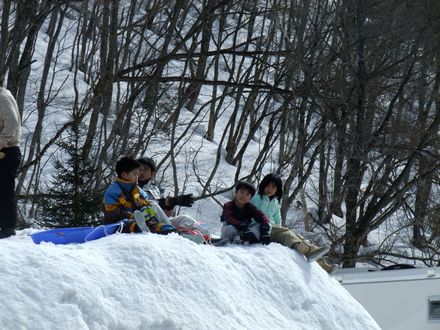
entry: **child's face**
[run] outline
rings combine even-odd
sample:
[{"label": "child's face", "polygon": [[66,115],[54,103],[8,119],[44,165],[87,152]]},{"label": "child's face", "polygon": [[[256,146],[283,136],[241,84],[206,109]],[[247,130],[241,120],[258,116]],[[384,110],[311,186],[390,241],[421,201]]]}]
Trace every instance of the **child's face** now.
[{"label": "child's face", "polygon": [[139,169],[135,169],[129,172],[122,172],[121,177],[124,180],[130,183],[132,183],[137,184],[139,176]]},{"label": "child's face", "polygon": [[251,198],[252,198],[252,195],[250,191],[244,188],[239,188],[241,189],[237,190],[235,198],[235,202],[237,206],[242,207],[248,203],[249,203]]},{"label": "child's face", "polygon": [[152,171],[150,167],[146,165],[142,165],[139,170],[139,180],[142,181],[147,181],[151,179],[154,175],[156,173]]},{"label": "child's face", "polygon": [[264,189],[264,194],[268,196],[268,197],[272,197],[276,194],[277,190],[277,186],[272,182],[270,182]]}]

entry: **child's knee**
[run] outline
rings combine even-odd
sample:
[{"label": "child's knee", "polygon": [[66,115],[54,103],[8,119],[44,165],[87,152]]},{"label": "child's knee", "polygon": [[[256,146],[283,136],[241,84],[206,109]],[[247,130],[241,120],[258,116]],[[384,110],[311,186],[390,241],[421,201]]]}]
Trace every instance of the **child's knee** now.
[{"label": "child's knee", "polygon": [[232,225],[223,225],[221,229],[221,237],[230,241],[233,241],[236,236],[238,235],[238,230]]}]

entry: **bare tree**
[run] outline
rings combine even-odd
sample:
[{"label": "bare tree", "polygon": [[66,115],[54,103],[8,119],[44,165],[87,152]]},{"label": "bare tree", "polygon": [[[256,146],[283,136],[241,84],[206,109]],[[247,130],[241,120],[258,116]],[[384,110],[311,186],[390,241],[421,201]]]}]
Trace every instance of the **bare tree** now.
[{"label": "bare tree", "polygon": [[[370,232],[396,218],[402,222],[402,230],[412,227],[414,245],[434,251],[438,245],[438,204],[434,198],[439,182],[438,100],[439,78],[439,34],[438,5],[434,0],[421,3],[410,1],[301,0],[217,1],[198,0],[60,1],[3,1],[0,37],[0,73],[18,99],[29,132],[24,135],[24,161],[18,190],[29,197],[45,190],[41,176],[54,154],[64,152],[56,146],[73,136],[85,162],[95,169],[89,183],[97,191],[109,181],[114,161],[124,153],[136,156],[148,153],[153,142],[161,147],[159,164],[163,170],[170,169],[175,194],[187,188],[189,177],[182,178],[177,165],[183,158],[188,167],[185,175],[192,176],[200,186],[200,198],[211,197],[232,189],[235,180],[243,178],[256,181],[269,169],[283,176],[285,195],[281,204],[284,221],[295,198],[301,196],[304,206],[316,204],[319,218],[333,244],[343,246],[343,255],[338,256],[348,268],[361,259],[375,260],[385,252],[393,254],[393,237],[371,254],[359,255],[360,246],[366,243]],[[44,33],[48,46],[38,81],[33,82],[36,41]],[[203,174],[197,166],[203,143],[216,143],[211,168]],[[346,220],[345,230],[337,236],[331,220],[333,213]],[[45,137],[54,108],[65,118]],[[219,170],[223,159],[236,169],[225,180]],[[65,104],[64,86],[72,86],[72,99]],[[87,125],[83,135],[79,133],[80,122]],[[36,100],[27,94],[36,86]],[[249,158],[249,151],[258,148],[258,153]],[[199,143],[189,147],[197,134]],[[313,230],[309,220],[305,229]],[[67,53],[71,63],[65,63]]]}]

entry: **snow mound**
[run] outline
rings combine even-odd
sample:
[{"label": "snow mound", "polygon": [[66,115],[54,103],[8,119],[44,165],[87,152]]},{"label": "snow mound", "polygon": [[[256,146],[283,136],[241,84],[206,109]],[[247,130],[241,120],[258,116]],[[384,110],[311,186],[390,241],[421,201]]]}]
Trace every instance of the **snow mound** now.
[{"label": "snow mound", "polygon": [[232,329],[379,329],[376,323],[360,304],[334,279],[330,278],[316,263],[310,264],[294,251],[277,244],[266,246],[257,245],[248,247],[236,246],[215,247],[206,245],[198,245],[175,234],[164,236],[149,234],[117,234],[84,244],[56,245],[45,243],[35,245],[29,235],[36,231],[28,229],[18,232],[17,236],[0,241],[0,271],[2,282],[0,289],[0,323],[4,329]]}]

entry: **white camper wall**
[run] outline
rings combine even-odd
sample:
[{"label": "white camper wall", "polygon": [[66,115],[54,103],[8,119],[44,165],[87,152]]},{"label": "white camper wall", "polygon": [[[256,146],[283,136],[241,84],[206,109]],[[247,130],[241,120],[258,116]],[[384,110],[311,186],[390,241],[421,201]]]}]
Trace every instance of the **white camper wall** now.
[{"label": "white camper wall", "polygon": [[[353,272],[343,270],[334,276],[352,296],[361,303],[377,322],[382,329],[387,330],[440,330],[440,324],[439,312],[440,304],[440,273],[435,269],[414,268],[413,269],[367,272],[361,272],[357,271]],[[437,319],[429,320],[429,303],[430,297],[432,309],[431,314]]]}]

